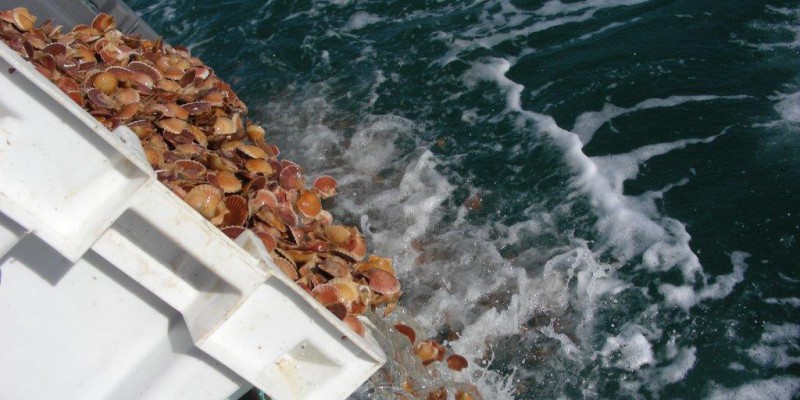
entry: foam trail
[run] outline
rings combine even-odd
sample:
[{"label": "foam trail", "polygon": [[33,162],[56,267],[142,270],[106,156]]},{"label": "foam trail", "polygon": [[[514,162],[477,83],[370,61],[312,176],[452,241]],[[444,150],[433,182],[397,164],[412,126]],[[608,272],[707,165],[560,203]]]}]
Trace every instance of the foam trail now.
[{"label": "foam trail", "polygon": [[755,380],[735,388],[729,388],[719,387],[711,391],[707,398],[711,400],[759,400],[763,399],[782,400],[793,400],[800,390],[800,378],[791,376],[778,376],[770,379]]},{"label": "foam trail", "polygon": [[[563,25],[583,22],[592,19],[598,11],[609,8],[631,6],[647,2],[649,0],[590,0],[571,3],[563,3],[558,0],[550,0],[537,10],[531,11],[518,8],[512,2],[505,0],[487,2],[483,7],[480,22],[465,30],[456,37],[443,32],[438,38],[448,40],[450,49],[438,62],[442,65],[446,65],[455,60],[461,55],[475,49],[482,48],[491,49],[502,43],[516,38],[527,37],[535,33]],[[497,12],[498,7],[501,11]]]},{"label": "foam trail", "polygon": [[[675,143],[649,146],[629,155],[617,158],[626,162],[627,166],[609,162],[614,159],[609,157],[596,161],[582,153],[583,144],[576,134],[560,128],[552,117],[522,109],[520,96],[525,87],[512,81],[505,76],[512,64],[506,59],[492,58],[475,65],[465,75],[465,83],[472,88],[480,81],[495,81],[506,93],[506,112],[514,112],[536,123],[540,130],[563,154],[565,161],[575,173],[573,184],[583,194],[587,196],[599,216],[598,229],[603,238],[594,253],[610,251],[619,259],[628,260],[649,250],[653,253],[649,259],[655,261],[664,258],[666,252],[670,253],[670,258],[679,260],[668,267],[679,266],[687,280],[692,281],[695,273],[701,269],[697,258],[688,246],[689,237],[681,223],[669,218],[653,218],[642,210],[627,196],[623,195],[621,185],[615,181],[629,177],[641,163],[657,155],[661,155],[673,150],[682,148],[689,144],[713,140],[715,138],[680,141]],[[610,171],[621,166],[623,170],[619,173]],[[662,269],[659,265],[649,264],[654,269]],[[613,182],[608,176],[618,177]]]},{"label": "foam trail", "polygon": [[632,107],[626,108],[620,107],[610,103],[606,103],[602,110],[585,112],[579,115],[574,124],[572,132],[579,136],[579,137],[584,146],[589,143],[598,129],[615,118],[620,116],[639,111],[656,108],[667,108],[691,102],[705,102],[717,100],[737,100],[749,97],[744,95],[728,96],[706,95],[694,95],[692,96],[672,96],[665,98],[655,98],[642,101]]}]

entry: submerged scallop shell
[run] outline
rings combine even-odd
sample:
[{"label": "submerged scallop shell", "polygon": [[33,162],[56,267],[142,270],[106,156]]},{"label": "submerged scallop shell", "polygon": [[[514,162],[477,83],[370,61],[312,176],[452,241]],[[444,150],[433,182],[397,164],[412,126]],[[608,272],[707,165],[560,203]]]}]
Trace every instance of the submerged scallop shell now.
[{"label": "submerged scallop shell", "polygon": [[437,342],[432,340],[425,340],[417,343],[414,347],[414,352],[420,359],[425,366],[435,361],[440,361],[444,359],[445,348]]},{"label": "submerged scallop shell", "polygon": [[453,354],[447,358],[446,362],[447,362],[449,368],[456,371],[460,371],[468,366],[468,361],[462,356],[457,354]]},{"label": "submerged scallop shell", "polygon": [[400,334],[402,334],[408,338],[412,344],[415,343],[416,339],[416,333],[413,328],[407,325],[401,323],[397,323],[394,327]]}]

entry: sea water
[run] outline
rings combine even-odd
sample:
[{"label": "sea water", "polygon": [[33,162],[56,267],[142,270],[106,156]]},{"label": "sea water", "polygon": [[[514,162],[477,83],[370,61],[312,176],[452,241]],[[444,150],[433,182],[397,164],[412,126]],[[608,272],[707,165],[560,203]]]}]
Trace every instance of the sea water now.
[{"label": "sea water", "polygon": [[[556,0],[538,1],[331,0],[327,1],[247,0],[132,0],[128,3],[170,43],[185,45],[231,83],[250,108],[250,117],[267,128],[268,138],[311,176],[332,175],[340,181],[339,193],[331,207],[336,220],[362,228],[373,252],[394,258],[405,294],[401,303],[426,336],[436,337],[470,360],[470,367],[453,378],[478,386],[486,399],[671,398],[791,399],[800,396],[800,18],[797,1]],[[364,387],[353,398],[369,398],[371,389]]]}]

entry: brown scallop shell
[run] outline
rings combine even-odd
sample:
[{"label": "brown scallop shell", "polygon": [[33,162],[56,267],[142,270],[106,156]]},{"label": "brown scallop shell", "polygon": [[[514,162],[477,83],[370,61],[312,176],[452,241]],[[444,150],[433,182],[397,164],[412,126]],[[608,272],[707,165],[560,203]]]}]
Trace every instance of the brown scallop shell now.
[{"label": "brown scallop shell", "polygon": [[243,233],[247,229],[241,226],[225,226],[220,229],[225,235],[232,239],[235,239]]},{"label": "brown scallop shell", "polygon": [[468,361],[463,356],[456,354],[452,354],[454,355],[449,356],[446,361],[449,368],[455,371],[460,371],[468,366]]},{"label": "brown scallop shell", "polygon": [[339,290],[336,286],[325,283],[317,286],[313,288],[312,293],[315,299],[323,305],[327,305],[341,302],[341,296]]},{"label": "brown scallop shell", "polygon": [[206,184],[202,184],[193,188],[189,191],[184,199],[184,201],[194,209],[202,214],[205,218],[210,219],[216,215],[217,206],[222,198],[222,194],[221,190],[211,185]]},{"label": "brown scallop shell", "polygon": [[230,195],[225,200],[225,204],[229,211],[229,213],[225,215],[223,222],[224,225],[243,226],[249,217],[249,214],[247,202],[242,196],[236,195]]},{"label": "brown scallop shell", "polygon": [[231,119],[224,117],[217,117],[213,125],[213,134],[217,136],[222,136],[235,134],[237,130],[235,124]]},{"label": "brown scallop shell", "polygon": [[246,169],[251,172],[258,173],[269,176],[273,174],[274,170],[270,162],[264,159],[260,158],[254,158],[250,159],[247,159],[244,163]]},{"label": "brown scallop shell", "polygon": [[[254,231],[259,238],[262,242],[267,250],[271,251],[275,250],[277,244],[274,236],[264,231]],[[296,271],[294,275],[296,276]],[[296,277],[293,279],[297,279]]]},{"label": "brown scallop shell", "polygon": [[417,343],[414,347],[414,352],[422,362],[424,366],[436,361],[440,361],[444,359],[445,348],[437,342],[432,340],[425,340]]},{"label": "brown scallop shell", "polygon": [[176,134],[182,133],[181,132],[186,129],[189,129],[189,124],[185,121],[181,119],[177,118],[166,118],[158,121],[156,124],[163,129],[168,132]]},{"label": "brown scallop shell", "polygon": [[343,318],[343,321],[346,325],[360,336],[364,337],[366,330],[364,326],[356,316],[351,314],[349,314]]},{"label": "brown scallop shell", "polygon": [[110,97],[97,88],[92,88],[87,91],[87,97],[90,101],[92,103],[98,107],[105,109],[114,109],[117,105],[115,101]]},{"label": "brown scallop shell", "polygon": [[337,185],[337,181],[333,178],[329,176],[321,176],[316,179],[313,183],[314,188],[319,191],[320,195],[323,199],[328,198],[335,195]]},{"label": "brown scallop shell", "polygon": [[99,13],[93,20],[91,23],[91,27],[101,32],[105,32],[115,27],[115,18],[109,14],[103,13]]},{"label": "brown scallop shell", "polygon": [[238,192],[242,189],[242,185],[240,180],[232,173],[227,171],[220,171],[214,174],[209,174],[208,181],[218,187],[222,189],[224,193],[234,193]]},{"label": "brown scallop shell", "polygon": [[206,171],[206,167],[202,164],[196,161],[185,159],[179,160],[174,163],[175,168],[175,172],[183,176],[188,179],[200,179],[205,175]]},{"label": "brown scallop shell", "polygon": [[367,279],[370,288],[377,293],[390,295],[399,292],[400,288],[400,284],[395,276],[381,269],[376,268],[372,268],[362,273]]},{"label": "brown scallop shell", "polygon": [[269,209],[275,208],[278,204],[278,200],[274,193],[268,190],[264,189],[259,189],[250,201],[250,209],[254,212],[259,210],[265,206]]},{"label": "brown scallop shell", "polygon": [[211,110],[211,103],[204,101],[195,101],[191,102],[181,105],[190,115],[196,115],[201,114],[207,112]]},{"label": "brown scallop shell", "polygon": [[311,191],[302,191],[296,202],[296,206],[299,212],[303,215],[310,218],[314,218],[320,213],[321,209],[321,205],[319,199],[315,193]]},{"label": "brown scallop shell", "polygon": [[279,175],[279,182],[281,186],[289,190],[298,189],[303,186],[303,177],[300,168],[294,164],[290,164],[282,168]]},{"label": "brown scallop shell", "polygon": [[346,245],[349,241],[352,233],[347,227],[340,225],[330,225],[323,228],[325,234],[327,238],[337,245],[342,246]]},{"label": "brown scallop shell", "polygon": [[394,328],[401,334],[402,334],[408,338],[412,344],[415,343],[416,339],[416,333],[413,328],[407,325],[400,323],[396,324],[395,324]]}]

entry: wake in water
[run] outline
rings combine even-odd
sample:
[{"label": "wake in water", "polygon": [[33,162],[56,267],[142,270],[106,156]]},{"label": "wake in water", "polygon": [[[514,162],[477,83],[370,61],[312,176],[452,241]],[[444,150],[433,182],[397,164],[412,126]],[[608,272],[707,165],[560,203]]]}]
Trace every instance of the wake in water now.
[{"label": "wake in water", "polygon": [[[257,67],[220,63],[240,80],[249,104],[265,104],[251,111],[268,125],[271,138],[310,175],[335,175],[341,185],[333,212],[342,222],[361,226],[375,253],[392,255],[405,291],[402,304],[422,337],[436,337],[471,361],[462,373],[438,368],[439,380],[475,384],[485,399],[573,398],[794,398],[800,390],[797,258],[797,181],[798,115],[798,8],[787,4],[693,5],[636,0],[549,1],[532,5],[496,0],[461,4],[325,1],[302,5],[267,1],[240,27],[173,22],[182,16],[164,15],[175,35],[207,60],[222,51],[211,40],[246,33],[238,59],[258,60]],[[175,0],[145,10],[146,19],[167,7],[180,14],[185,2]],[[354,397],[389,396],[379,383],[364,388]]]}]

